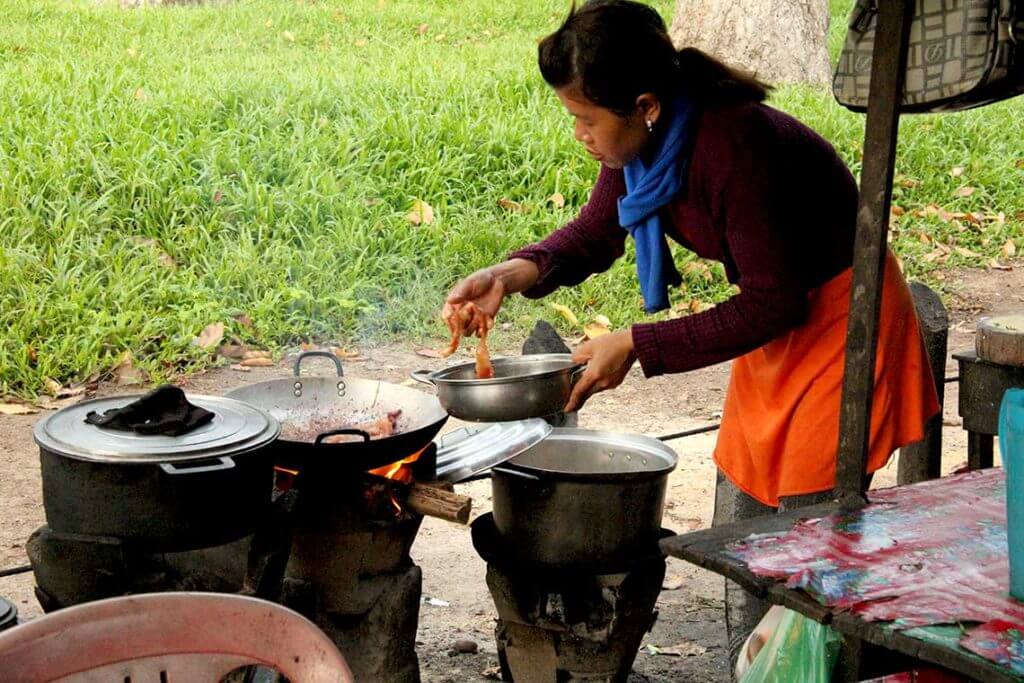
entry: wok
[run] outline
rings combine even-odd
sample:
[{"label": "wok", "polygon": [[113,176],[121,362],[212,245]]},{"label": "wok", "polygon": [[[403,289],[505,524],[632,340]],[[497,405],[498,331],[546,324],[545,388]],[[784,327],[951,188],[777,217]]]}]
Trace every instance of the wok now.
[{"label": "wok", "polygon": [[[258,407],[269,413],[282,424],[282,435],[275,444],[275,463],[299,469],[311,464],[353,471],[365,471],[393,463],[426,447],[449,418],[436,397],[407,387],[369,379],[345,377],[340,359],[327,351],[302,352],[294,363],[294,378],[272,380],[248,385],[229,392],[226,396]],[[393,436],[371,439],[369,434],[355,429],[330,429],[306,441],[295,440],[289,433],[289,428],[314,422],[341,426],[375,419],[395,410],[401,410]],[[329,358],[336,367],[337,377],[300,377],[301,363],[311,357]],[[364,440],[342,443],[322,443],[323,439],[336,434],[352,434]]]}]

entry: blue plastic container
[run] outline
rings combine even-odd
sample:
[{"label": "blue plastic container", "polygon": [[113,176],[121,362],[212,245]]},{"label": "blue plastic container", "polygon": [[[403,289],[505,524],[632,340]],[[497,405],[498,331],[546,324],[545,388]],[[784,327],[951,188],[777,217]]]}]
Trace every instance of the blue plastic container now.
[{"label": "blue plastic container", "polygon": [[1006,478],[1007,535],[1010,570],[1010,591],[1012,596],[1024,602],[1024,389],[1010,389],[1004,396],[1000,411],[999,430],[999,445]]}]

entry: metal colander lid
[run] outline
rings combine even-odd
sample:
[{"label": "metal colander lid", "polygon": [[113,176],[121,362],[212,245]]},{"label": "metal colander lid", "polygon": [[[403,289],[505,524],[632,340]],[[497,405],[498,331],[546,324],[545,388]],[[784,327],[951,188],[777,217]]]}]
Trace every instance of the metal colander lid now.
[{"label": "metal colander lid", "polygon": [[34,429],[35,442],[42,448],[72,458],[96,462],[130,464],[168,462],[181,462],[236,455],[262,447],[274,441],[279,435],[280,425],[274,418],[259,408],[235,399],[200,395],[188,395],[189,401],[216,414],[212,421],[186,434],[178,436],[145,435],[102,428],[85,422],[87,414],[94,411],[100,413],[122,407],[138,399],[140,395],[99,398],[85,401],[52,414],[37,422]]},{"label": "metal colander lid", "polygon": [[468,427],[452,431],[437,440],[437,479],[456,483],[506,462],[547,438],[553,432],[553,427],[543,419],[534,418],[525,420]]}]

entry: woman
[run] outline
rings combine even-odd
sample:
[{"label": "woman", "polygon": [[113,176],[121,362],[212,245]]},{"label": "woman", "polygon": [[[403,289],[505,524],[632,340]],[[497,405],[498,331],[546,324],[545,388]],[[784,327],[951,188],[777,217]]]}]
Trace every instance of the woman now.
[{"label": "woman", "polygon": [[[448,313],[471,302],[491,317],[510,293],[537,298],[608,269],[624,252],[627,236],[636,243],[638,277],[647,312],[668,308],[667,288],[681,283],[665,241],[668,236],[700,256],[721,262],[739,293],[711,310],[676,320],[643,324],[591,340],[575,356],[588,364],[565,410],[577,410],[593,393],[617,387],[638,360],[646,377],[688,371],[735,358],[714,457],[719,470],[714,524],[821,501],[833,488],[857,198],[855,180],[829,143],[795,119],[762,103],[769,88],[694,49],[675,50],[659,15],[647,6],[624,0],[595,0],[572,12],[563,25],[539,44],[539,69],[575,121],[575,137],[602,166],[591,196],[577,218],[541,242],[518,251],[507,261],[471,275],[453,287],[445,306]],[[939,409],[909,290],[891,254],[886,267],[868,471],[882,468],[896,448],[922,439],[924,422]],[[726,618],[734,655],[765,609],[739,589],[727,586]]]}]

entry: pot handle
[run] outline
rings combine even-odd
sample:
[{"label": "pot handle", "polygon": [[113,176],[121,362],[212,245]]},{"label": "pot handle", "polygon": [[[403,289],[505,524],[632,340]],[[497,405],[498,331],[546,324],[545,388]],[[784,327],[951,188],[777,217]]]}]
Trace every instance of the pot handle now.
[{"label": "pot handle", "polygon": [[363,430],[355,429],[337,429],[324,432],[318,435],[315,440],[315,445],[321,445],[322,441],[328,437],[338,435],[353,435],[360,436],[364,439],[364,443],[370,441],[371,437],[369,433]]},{"label": "pot handle", "polygon": [[304,360],[311,357],[321,357],[330,359],[335,365],[338,377],[344,376],[343,367],[341,361],[336,355],[326,351],[306,351],[299,354],[295,362],[293,370],[293,374],[296,378],[300,376],[301,365]]},{"label": "pot handle", "polygon": [[182,475],[220,471],[231,469],[235,467],[235,461],[230,457],[225,456],[216,458],[216,464],[205,465],[190,467],[179,467],[171,463],[158,463],[160,469],[167,474],[172,475]]},{"label": "pot handle", "polygon": [[491,471],[524,479],[534,482],[540,482],[541,478],[535,475],[525,472],[513,469],[508,469],[500,466],[491,467]]},{"label": "pot handle", "polygon": [[436,385],[432,377],[432,373],[427,370],[415,370],[410,375],[411,379],[430,386],[436,386]]}]

